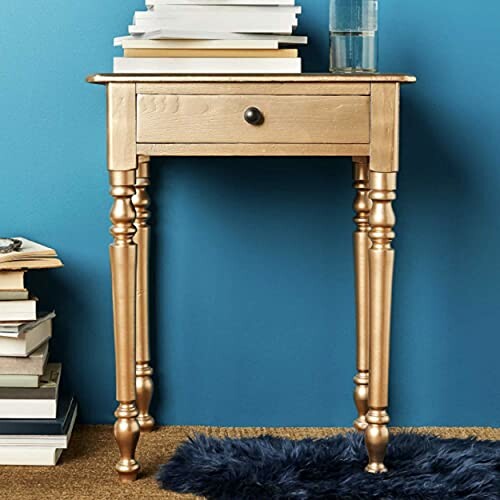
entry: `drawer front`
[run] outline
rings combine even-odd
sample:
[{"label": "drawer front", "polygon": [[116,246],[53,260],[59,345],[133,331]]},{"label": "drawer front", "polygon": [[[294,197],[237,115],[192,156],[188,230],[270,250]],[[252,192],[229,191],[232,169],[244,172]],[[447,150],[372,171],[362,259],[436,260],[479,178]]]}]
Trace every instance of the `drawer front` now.
[{"label": "drawer front", "polygon": [[[299,144],[368,144],[370,140],[370,96],[297,96],[241,95],[154,95],[138,94],[137,99],[137,142],[142,143],[233,143],[262,144],[268,143]],[[253,125],[245,122],[245,111],[251,107],[258,108],[264,117],[262,125]]]}]

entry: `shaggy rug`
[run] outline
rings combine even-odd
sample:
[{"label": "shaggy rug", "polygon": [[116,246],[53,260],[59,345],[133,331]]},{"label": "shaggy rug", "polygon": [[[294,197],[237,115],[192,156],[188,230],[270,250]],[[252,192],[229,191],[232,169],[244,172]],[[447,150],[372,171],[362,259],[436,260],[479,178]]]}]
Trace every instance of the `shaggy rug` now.
[{"label": "shaggy rug", "polygon": [[353,499],[382,499],[386,500],[405,499],[500,499],[500,443],[496,441],[480,441],[473,439],[442,439],[432,436],[403,433],[392,436],[388,449],[386,463],[390,472],[380,475],[364,473],[367,457],[362,434],[351,434],[323,439],[306,439],[298,441],[267,436],[243,439],[219,439],[198,435],[180,446],[171,460],[160,468],[157,478],[162,488],[180,493],[189,493],[217,500]]}]

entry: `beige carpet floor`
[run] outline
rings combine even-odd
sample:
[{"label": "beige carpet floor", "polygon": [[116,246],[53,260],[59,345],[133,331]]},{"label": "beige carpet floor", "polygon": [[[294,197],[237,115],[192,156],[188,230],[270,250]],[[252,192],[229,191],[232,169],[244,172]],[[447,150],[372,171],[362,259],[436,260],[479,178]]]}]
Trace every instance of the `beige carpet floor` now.
[{"label": "beige carpet floor", "polygon": [[[58,466],[50,468],[32,467],[0,467],[0,498],[12,500],[56,500],[157,499],[191,499],[196,497],[176,494],[160,490],[155,483],[154,477],[159,465],[165,462],[183,440],[194,433],[199,432],[218,437],[247,437],[268,434],[296,439],[307,437],[317,438],[345,432],[345,429],[279,429],[257,428],[249,429],[233,428],[181,427],[163,427],[148,435],[142,435],[138,453],[138,457],[144,469],[139,480],[132,484],[126,485],[119,483],[113,468],[117,455],[111,426],[80,426],[75,431],[69,450],[65,451]],[[412,430],[419,432],[426,432],[449,438],[474,436],[480,439],[500,440],[500,429],[482,428],[421,428]]]}]

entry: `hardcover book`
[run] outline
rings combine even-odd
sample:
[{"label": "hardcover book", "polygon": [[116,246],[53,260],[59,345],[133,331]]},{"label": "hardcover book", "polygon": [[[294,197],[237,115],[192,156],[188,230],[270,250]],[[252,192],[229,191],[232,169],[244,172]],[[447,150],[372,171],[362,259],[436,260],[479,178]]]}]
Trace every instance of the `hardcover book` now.
[{"label": "hardcover book", "polygon": [[56,418],[57,410],[57,402],[59,386],[61,374],[61,364],[48,364],[44,373],[40,380],[40,387],[35,389],[27,388],[0,388],[0,418]]},{"label": "hardcover book", "polygon": [[31,375],[42,376],[46,367],[48,356],[48,341],[37,349],[29,356],[24,358],[14,357],[0,357],[0,376],[5,375],[9,376],[14,375]]},{"label": "hardcover book", "polygon": [[3,336],[0,331],[0,356],[4,356],[27,357],[41,345],[49,340],[52,335],[52,318],[46,317],[41,321],[35,321],[33,327],[26,329],[19,333],[17,337],[11,336]]},{"label": "hardcover book", "polygon": [[229,5],[233,6],[240,5],[278,6],[291,6],[295,5],[295,0],[146,0],[146,6],[152,9],[162,5],[222,5],[224,6]]},{"label": "hardcover book", "polygon": [[9,337],[18,338],[22,334],[32,330],[37,327],[42,323],[51,319],[55,318],[55,312],[51,312],[49,313],[42,313],[35,321],[25,322],[0,322],[0,337]]},{"label": "hardcover book", "polygon": [[26,289],[22,289],[2,290],[0,288],[0,301],[6,301],[27,300],[29,297],[29,291]]},{"label": "hardcover book", "polygon": [[0,322],[19,321],[32,321],[36,320],[37,314],[37,299],[33,298],[28,300],[20,300],[0,301]]},{"label": "hardcover book", "polygon": [[0,387],[35,388],[39,386],[40,376],[36,375],[10,375],[0,374]]},{"label": "hardcover book", "polygon": [[114,63],[114,73],[179,73],[202,74],[206,73],[219,74],[233,74],[260,73],[264,72],[272,74],[289,73],[301,73],[301,60],[298,58],[219,58],[115,58]]},{"label": "hardcover book", "polygon": [[13,435],[63,435],[68,432],[71,420],[73,415],[76,411],[77,404],[75,398],[64,388],[64,379],[61,384],[60,394],[56,416],[54,419],[0,419],[0,436]]},{"label": "hardcover book", "polygon": [[[125,39],[115,38],[115,45],[122,46],[125,50],[130,49],[179,49],[190,50],[211,49],[252,50],[250,49],[263,50],[275,50],[279,48],[279,43],[275,40],[232,40],[188,39],[167,39],[159,40],[137,39],[130,37],[125,37]],[[0,277],[0,287],[1,285],[1,275]]]},{"label": "hardcover book", "polygon": [[0,435],[0,465],[20,465],[43,466],[52,466],[56,465],[63,450],[67,448],[69,444],[76,420],[77,412],[76,402],[69,407],[64,417],[65,421],[63,432],[51,434],[6,434]]},{"label": "hardcover book", "polygon": [[4,291],[5,290],[9,291],[16,290],[22,291],[25,290],[24,278],[25,276],[25,271],[0,271],[0,290]]}]

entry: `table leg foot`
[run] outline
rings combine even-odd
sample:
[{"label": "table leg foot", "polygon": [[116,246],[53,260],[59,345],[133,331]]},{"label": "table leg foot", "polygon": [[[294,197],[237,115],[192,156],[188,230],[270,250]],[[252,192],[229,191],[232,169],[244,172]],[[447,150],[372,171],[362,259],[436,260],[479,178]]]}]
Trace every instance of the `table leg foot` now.
[{"label": "table leg foot", "polygon": [[114,428],[114,435],[120,451],[120,459],[116,465],[116,469],[122,482],[129,482],[135,480],[141,467],[135,458],[135,451],[139,440],[140,430],[137,420],[137,410],[134,403],[121,403],[118,408],[115,414],[117,418]]},{"label": "table leg foot", "polygon": [[119,478],[120,482],[125,484],[130,483],[131,483],[137,480],[138,475],[138,471],[132,472],[131,473],[125,472],[120,472],[119,470]]},{"label": "table leg foot", "polygon": [[377,474],[387,472],[387,469],[384,464],[384,460],[389,440],[389,431],[387,425],[389,422],[389,416],[385,410],[370,410],[367,416],[368,427],[365,432],[366,445],[369,458],[369,462],[366,468],[366,472]]},{"label": "table leg foot", "polygon": [[146,363],[138,363],[136,367],[136,399],[138,410],[138,415],[137,420],[139,424],[141,432],[150,432],[154,429],[155,423],[155,419],[149,414],[149,409],[153,393],[153,383],[152,379],[153,369]]},{"label": "table leg foot", "polygon": [[355,404],[358,412],[358,416],[353,424],[355,429],[360,432],[364,432],[368,425],[366,419],[366,415],[368,411],[369,373],[364,372],[359,372],[354,378],[355,385],[354,396]]}]

